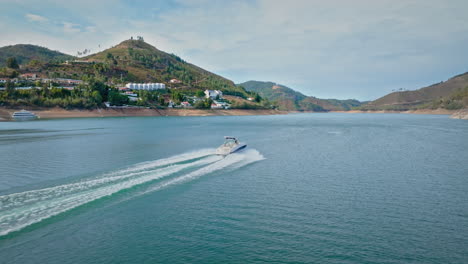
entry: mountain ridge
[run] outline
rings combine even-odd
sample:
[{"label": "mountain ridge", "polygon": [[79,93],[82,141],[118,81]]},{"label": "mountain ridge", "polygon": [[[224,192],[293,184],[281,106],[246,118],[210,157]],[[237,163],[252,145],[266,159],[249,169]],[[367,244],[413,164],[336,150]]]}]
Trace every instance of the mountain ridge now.
[{"label": "mountain ridge", "polygon": [[236,85],[244,87],[247,91],[251,91],[259,93],[263,97],[267,98],[269,100],[277,103],[280,110],[285,110],[292,111],[290,110],[305,111],[345,111],[350,110],[354,107],[360,106],[362,104],[358,100],[350,99],[346,100],[332,99],[321,99],[311,96],[307,96],[289,87],[269,81],[256,81],[252,80]]},{"label": "mountain ridge", "polygon": [[79,79],[93,77],[98,77],[111,84],[121,84],[127,82],[163,82],[169,84],[170,88],[180,89],[192,94],[199,90],[212,89],[222,90],[226,95],[235,95],[243,98],[254,97],[256,92],[263,98],[273,101],[279,110],[296,111],[345,111],[354,109],[363,110],[391,110],[402,111],[415,109],[434,108],[460,109],[468,106],[467,92],[468,86],[468,72],[454,76],[446,81],[438,83],[412,91],[400,91],[391,93],[365,104],[353,99],[344,100],[332,99],[323,99],[305,95],[286,86],[272,82],[254,81],[249,81],[238,84],[222,76],[185,61],[176,55],[162,51],[138,38],[125,40],[108,49],[80,58],[47,48],[29,44],[19,44],[0,47],[0,66],[5,66],[7,58],[14,57],[21,66],[18,70],[5,67],[0,70],[0,77],[10,77],[25,73],[34,73],[41,78],[62,78]]},{"label": "mountain ridge", "polygon": [[59,61],[74,59],[75,57],[59,51],[55,51],[47,48],[31,44],[17,44],[1,47],[0,48],[0,68],[6,65],[5,60],[10,57],[15,57],[19,64],[26,64],[33,60],[46,61],[58,60]]},{"label": "mountain ridge", "polygon": [[468,89],[468,72],[467,72],[451,77],[445,81],[433,84],[416,90],[408,91],[396,91],[381,97],[366,104],[361,107],[362,110],[399,110],[403,111],[407,110],[427,108],[435,108],[440,107],[450,109],[457,109],[461,107],[468,107],[468,99],[465,100],[463,93],[464,89]]}]

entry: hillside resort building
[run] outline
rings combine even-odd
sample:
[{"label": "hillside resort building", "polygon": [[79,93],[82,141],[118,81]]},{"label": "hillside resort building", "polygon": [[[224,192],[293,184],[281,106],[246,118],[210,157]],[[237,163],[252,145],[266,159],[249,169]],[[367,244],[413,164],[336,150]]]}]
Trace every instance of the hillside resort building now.
[{"label": "hillside resort building", "polygon": [[127,83],[125,87],[129,89],[136,90],[151,90],[164,89],[166,88],[164,83]]},{"label": "hillside resort building", "polygon": [[205,95],[206,98],[217,99],[217,98],[221,99],[223,94],[221,91],[217,90],[206,90],[204,91]]}]

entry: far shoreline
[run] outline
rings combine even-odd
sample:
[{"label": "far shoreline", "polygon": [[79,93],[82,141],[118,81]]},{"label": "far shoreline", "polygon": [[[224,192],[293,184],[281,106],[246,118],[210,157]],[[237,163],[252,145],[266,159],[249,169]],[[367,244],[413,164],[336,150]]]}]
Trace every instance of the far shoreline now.
[{"label": "far shoreline", "polygon": [[336,113],[359,114],[365,113],[376,114],[411,114],[434,115],[448,115],[452,119],[461,119],[468,120],[468,109],[452,110],[439,108],[437,109],[428,109],[408,110],[404,111],[386,110],[370,110],[366,111],[362,110],[337,111],[330,111]]},{"label": "far shoreline", "polygon": [[75,109],[69,110],[61,108],[33,108],[29,107],[19,108],[8,108],[0,107],[0,121],[13,121],[11,115],[15,112],[24,109],[32,112],[39,116],[42,119],[80,118],[109,117],[138,117],[161,116],[236,116],[259,115],[283,115],[293,113],[299,113],[296,111],[286,111],[262,109],[255,110],[239,109],[231,109],[227,110],[221,109],[178,109],[174,108],[170,109],[129,108],[104,108],[88,110],[81,109]]},{"label": "far shoreline", "polygon": [[418,110],[407,110],[403,111],[389,110],[360,110],[338,111],[331,111],[329,112],[341,113],[345,113],[356,114],[362,113],[383,114],[418,114],[439,115],[451,115],[455,113],[460,110],[435,109],[420,109]]},{"label": "far shoreline", "polygon": [[[134,108],[109,108],[86,110],[73,109],[69,110],[61,108],[35,108],[25,107],[24,109],[35,113],[42,119],[82,118],[107,117],[138,117],[161,116],[242,116],[265,115],[285,115],[295,113],[326,113],[367,114],[414,114],[437,115],[447,115],[455,119],[468,119],[468,109],[457,110],[437,109],[428,109],[401,111],[386,110],[372,111],[353,110],[345,111],[314,112],[310,111],[288,111],[260,109],[256,110],[238,109],[231,109],[227,110],[221,109],[178,109],[174,108],[164,109]],[[23,108],[10,108],[0,107],[0,121],[13,121],[10,116],[15,112]]]}]

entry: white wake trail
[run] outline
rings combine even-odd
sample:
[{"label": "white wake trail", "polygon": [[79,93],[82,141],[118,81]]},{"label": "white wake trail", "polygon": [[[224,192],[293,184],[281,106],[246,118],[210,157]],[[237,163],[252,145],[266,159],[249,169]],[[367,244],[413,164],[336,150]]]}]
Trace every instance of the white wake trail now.
[{"label": "white wake trail", "polygon": [[172,164],[186,161],[213,155],[216,149],[202,149],[195,151],[173,156],[168,158],[160,159],[159,160],[140,163],[134,166],[127,169],[122,170],[118,172],[120,174],[131,173],[163,166]]},{"label": "white wake trail", "polygon": [[258,151],[253,149],[249,149],[238,153],[231,154],[227,156],[223,159],[219,161],[206,166],[182,176],[166,181],[151,188],[150,189],[138,194],[138,196],[159,190],[172,185],[181,184],[201,177],[208,174],[224,169],[229,168],[236,169],[261,160],[266,159]]},{"label": "white wake trail", "polygon": [[[168,180],[137,194],[136,196],[151,192],[170,186],[193,180],[207,174],[227,168],[235,169],[265,158],[258,151],[250,149],[224,157],[213,155],[214,149],[208,149],[195,152],[188,153],[150,162],[141,163],[125,169],[102,175],[100,177],[38,190],[29,191],[0,196],[0,236],[22,229],[28,226],[93,201],[139,185],[157,180],[188,170],[187,174]],[[135,197],[131,195],[128,199]]]},{"label": "white wake trail", "polygon": [[[221,157],[212,155],[189,163],[172,165],[162,168],[158,168],[154,170],[146,170],[150,167],[145,167],[146,171],[135,173],[135,172],[125,175],[120,172],[118,176],[97,179],[32,191],[0,196],[1,205],[0,218],[0,236],[19,230],[25,227],[95,200],[138,185],[165,177],[189,168],[202,166],[221,160]],[[176,159],[172,159],[172,162],[178,162],[200,158],[192,156],[182,155],[185,158],[180,157]],[[168,165],[167,160],[163,162],[155,162],[152,167],[157,163],[161,166],[161,164]],[[124,170],[128,172],[136,170]]]},{"label": "white wake trail", "polygon": [[61,185],[43,189],[11,194],[11,195],[0,196],[0,211],[2,211],[28,203],[49,199],[53,196],[58,197],[83,190],[87,190],[91,188],[117,181],[132,177],[136,177],[144,174],[148,172],[148,170],[177,163],[204,157],[213,154],[214,150],[210,149],[200,150],[200,151],[183,154],[155,161],[141,163],[129,168],[106,174],[96,179],[86,180],[74,183]]}]

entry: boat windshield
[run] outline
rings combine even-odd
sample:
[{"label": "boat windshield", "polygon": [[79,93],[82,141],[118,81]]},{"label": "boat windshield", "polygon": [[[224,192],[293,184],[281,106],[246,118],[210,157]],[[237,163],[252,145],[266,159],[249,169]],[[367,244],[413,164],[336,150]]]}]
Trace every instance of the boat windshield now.
[{"label": "boat windshield", "polygon": [[231,139],[226,139],[223,145],[223,146],[230,147],[237,145],[237,140]]}]

